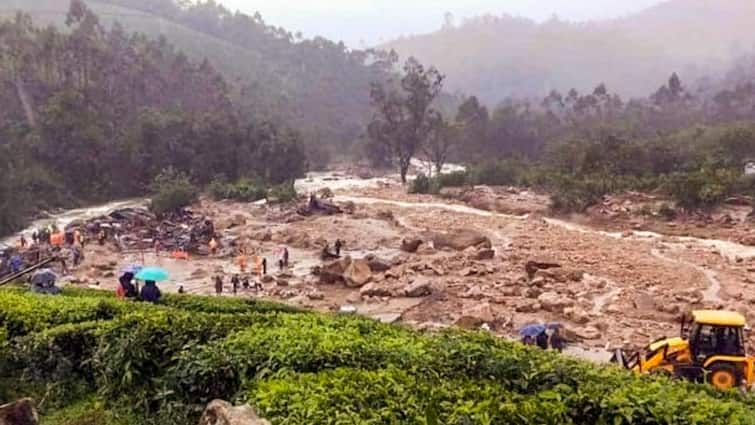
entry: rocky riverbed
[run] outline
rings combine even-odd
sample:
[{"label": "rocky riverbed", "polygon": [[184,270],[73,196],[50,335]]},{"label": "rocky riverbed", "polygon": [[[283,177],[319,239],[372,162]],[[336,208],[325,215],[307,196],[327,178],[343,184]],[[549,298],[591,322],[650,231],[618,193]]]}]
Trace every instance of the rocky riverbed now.
[{"label": "rocky riverbed", "polygon": [[[520,326],[534,322],[563,322],[581,357],[604,358],[589,351],[602,352],[608,347],[637,347],[659,337],[678,333],[678,319],[685,310],[700,308],[725,308],[740,311],[755,321],[755,248],[744,244],[751,231],[745,222],[720,230],[713,221],[707,233],[699,230],[693,235],[663,234],[661,225],[651,231],[632,225],[607,227],[603,222],[585,217],[570,219],[547,217],[547,196],[513,188],[477,188],[441,196],[409,195],[393,176],[360,178],[345,173],[321,173],[296,183],[301,192],[316,192],[328,186],[334,197],[330,201],[344,211],[336,215],[298,215],[296,205],[274,206],[203,200],[191,208],[195,216],[211,218],[221,246],[216,254],[200,253],[186,260],[173,258],[167,252],[146,248],[121,251],[112,243],[87,246],[85,261],[66,280],[111,289],[117,284],[115,274],[125,265],[142,262],[167,268],[172,279],[162,284],[163,290],[176,291],[181,285],[188,293],[214,294],[213,276],[222,275],[226,284],[224,296],[263,297],[320,310],[356,312],[387,321],[398,321],[423,329],[457,325],[469,328],[483,327],[503,336],[515,336]],[[232,295],[229,277],[241,273],[236,259],[242,250],[250,259],[256,255],[267,257],[269,270],[260,291],[244,290]],[[326,245],[332,246],[336,238],[345,242],[341,260],[321,261],[321,254]],[[277,253],[283,245],[290,250],[291,266],[281,272],[277,268]],[[728,239],[713,239],[721,234]]]}]

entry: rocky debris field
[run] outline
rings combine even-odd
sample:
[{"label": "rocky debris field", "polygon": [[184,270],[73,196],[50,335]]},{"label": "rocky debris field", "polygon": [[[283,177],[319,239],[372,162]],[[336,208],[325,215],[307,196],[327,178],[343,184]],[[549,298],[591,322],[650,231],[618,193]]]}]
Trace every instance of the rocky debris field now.
[{"label": "rocky debris field", "polygon": [[[193,257],[188,261],[150,255],[145,258],[170,270],[173,278],[162,285],[170,292],[181,286],[190,293],[214,293],[213,275],[224,276],[225,296],[232,296],[229,280],[235,273],[261,281],[262,290],[241,290],[236,296],[269,298],[319,310],[355,312],[387,321],[400,321],[422,329],[452,326],[487,329],[503,336],[516,336],[519,327],[530,323],[563,322],[568,340],[586,349],[602,350],[614,347],[636,348],[662,336],[677,335],[681,313],[693,308],[724,308],[738,310],[755,321],[755,252],[741,243],[735,231],[730,241],[650,233],[631,226],[615,231],[583,219],[581,223],[545,217],[543,195],[507,188],[480,188],[451,196],[408,195],[400,185],[381,180],[379,186],[338,184],[339,189],[327,193],[326,214],[302,212],[302,205],[275,206],[203,201],[192,209],[197,216],[211,218],[223,247],[215,256]],[[116,286],[108,272],[141,258],[98,247],[77,272],[85,282]],[[249,271],[241,272],[236,261],[239,249],[250,256],[259,255],[268,258],[268,274],[261,279]],[[344,242],[341,259],[321,261],[323,249],[332,248],[336,238]],[[276,253],[285,245],[291,252],[291,267],[278,271]],[[497,199],[492,205],[479,203],[480,194]],[[713,222],[709,234],[718,234]],[[312,192],[323,188],[311,183]]]}]

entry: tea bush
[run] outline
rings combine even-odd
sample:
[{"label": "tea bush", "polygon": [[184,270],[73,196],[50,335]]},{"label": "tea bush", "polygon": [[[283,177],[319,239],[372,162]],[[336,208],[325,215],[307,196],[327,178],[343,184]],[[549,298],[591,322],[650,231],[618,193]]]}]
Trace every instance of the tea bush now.
[{"label": "tea bush", "polygon": [[46,399],[42,414],[60,423],[122,424],[149,425],[194,424],[206,402],[214,398],[253,402],[273,424],[490,424],[494,423],[655,424],[754,424],[755,402],[750,395],[714,391],[711,386],[677,382],[657,377],[638,377],[618,368],[598,366],[497,338],[487,333],[452,330],[428,335],[358,317],[304,313],[274,304],[237,299],[167,295],[162,306],[116,300],[111,294],[69,288],[59,297],[40,296],[13,289],[0,291],[0,403],[23,395]]}]

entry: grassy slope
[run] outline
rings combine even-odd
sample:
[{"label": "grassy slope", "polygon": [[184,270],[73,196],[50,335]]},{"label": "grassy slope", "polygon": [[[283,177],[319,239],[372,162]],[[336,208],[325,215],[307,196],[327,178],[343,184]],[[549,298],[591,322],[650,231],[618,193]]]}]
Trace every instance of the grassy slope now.
[{"label": "grassy slope", "polygon": [[[259,53],[233,44],[187,27],[144,12],[90,0],[86,0],[87,5],[100,17],[102,23],[109,28],[116,20],[128,31],[143,33],[153,37],[163,35],[177,48],[196,60],[207,59],[232,80],[246,75],[262,66],[263,61]],[[69,0],[0,0],[0,17],[13,17],[18,9],[22,9],[31,15],[37,25],[55,25],[61,28],[65,28],[65,18],[69,4]]]}]

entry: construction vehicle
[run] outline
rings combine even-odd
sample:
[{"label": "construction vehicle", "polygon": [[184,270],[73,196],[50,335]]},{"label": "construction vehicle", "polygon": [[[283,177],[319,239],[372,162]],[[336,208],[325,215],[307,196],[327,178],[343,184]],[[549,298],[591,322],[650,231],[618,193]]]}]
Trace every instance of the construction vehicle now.
[{"label": "construction vehicle", "polygon": [[731,311],[699,310],[683,317],[680,336],[671,338],[664,337],[649,344],[643,352],[638,352],[628,356],[620,349],[615,351],[611,360],[637,373],[662,374],[698,382],[707,382],[717,389],[725,390],[744,385],[749,389],[755,380],[755,357],[747,356],[744,337],[745,319],[743,315]]}]

